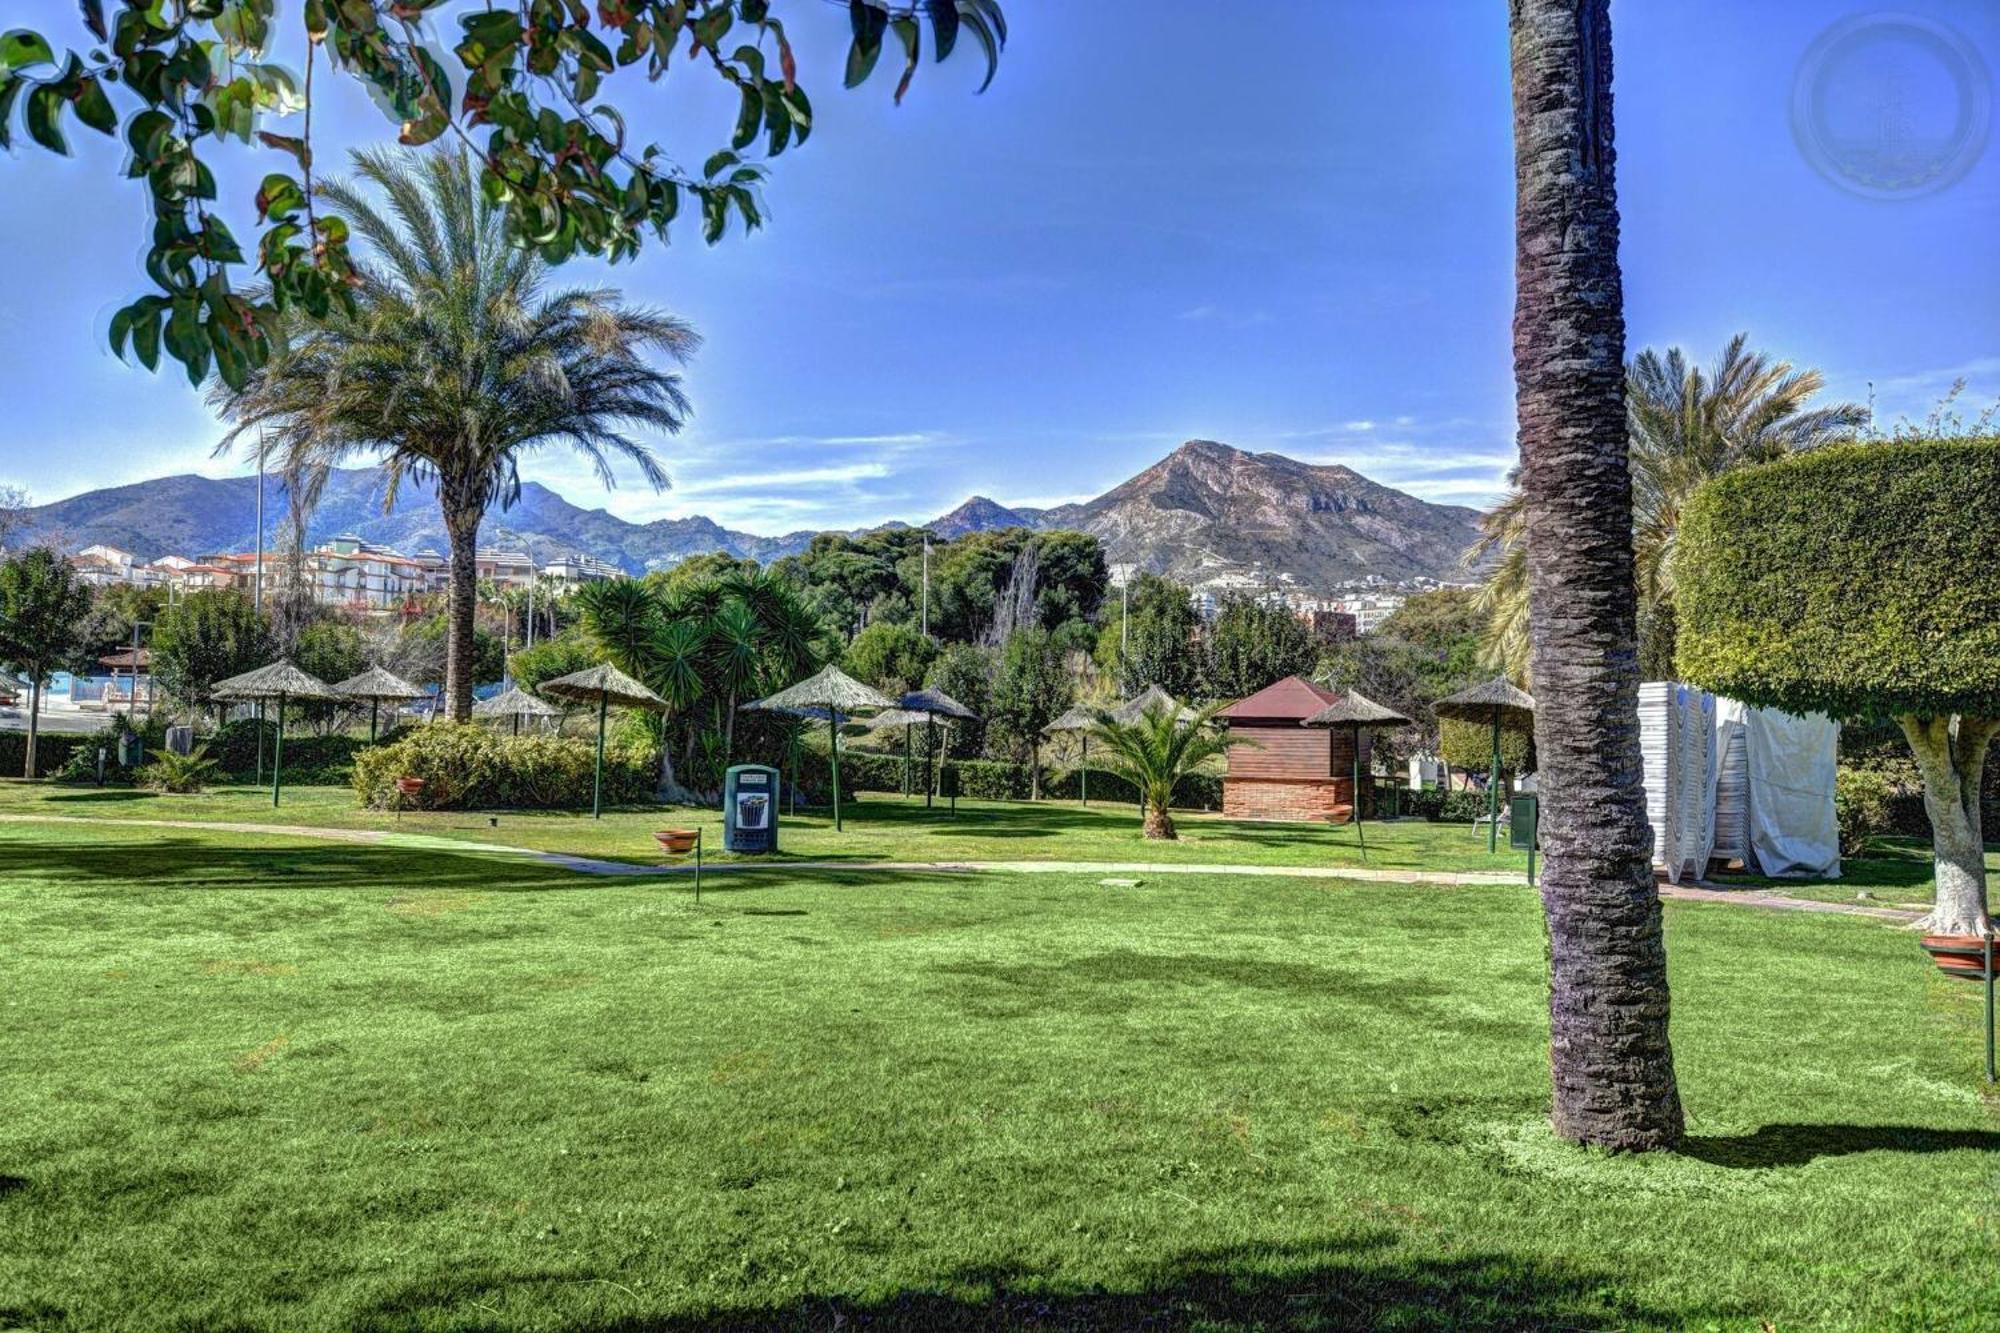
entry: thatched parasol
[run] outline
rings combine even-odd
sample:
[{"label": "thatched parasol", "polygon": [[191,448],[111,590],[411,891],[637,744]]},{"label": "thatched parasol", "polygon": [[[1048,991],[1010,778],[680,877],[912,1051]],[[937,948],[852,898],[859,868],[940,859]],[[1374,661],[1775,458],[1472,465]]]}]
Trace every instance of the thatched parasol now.
[{"label": "thatched parasol", "polygon": [[1497,677],[1437,702],[1433,708],[1438,717],[1477,722],[1490,721],[1492,732],[1492,755],[1489,779],[1489,853],[1497,853],[1498,798],[1501,760],[1500,735],[1503,726],[1515,729],[1532,728],[1534,700],[1504,676]]},{"label": "thatched parasol", "polygon": [[[901,710],[922,714],[927,725],[936,726],[942,723],[949,732],[953,723],[960,721],[978,721],[979,717],[973,710],[937,688],[928,688],[904,694],[899,702]],[[939,770],[939,745],[931,743],[929,758],[930,762],[925,795],[927,808],[931,807],[936,789]],[[906,730],[906,776],[908,753],[908,734]],[[956,794],[951,803],[955,814]]]},{"label": "thatched parasol", "polygon": [[597,742],[593,786],[593,818],[601,818],[602,772],[607,710],[610,704],[664,711],[668,703],[642,683],[607,663],[545,682],[541,687],[543,695],[585,703],[596,703],[598,712]]},{"label": "thatched parasol", "polygon": [[1162,709],[1173,710],[1178,721],[1185,723],[1191,721],[1196,714],[1192,710],[1182,705],[1160,686],[1156,684],[1149,686],[1137,696],[1109,711],[1116,722],[1128,724],[1139,720],[1145,715]]},{"label": "thatched parasol", "polygon": [[273,764],[272,803],[275,809],[280,802],[282,783],[282,749],[284,733],[284,710],[287,700],[336,701],[341,697],[326,683],[284,660],[219,682],[211,691],[212,697],[222,700],[259,701],[275,700],[277,704],[277,726]]},{"label": "thatched parasol", "polygon": [[331,686],[337,694],[356,700],[366,699],[370,704],[370,740],[373,744],[377,739],[380,704],[384,702],[401,703],[424,697],[427,691],[393,674],[378,664],[357,675]]},{"label": "thatched parasol", "polygon": [[1411,719],[1350,690],[1344,697],[1304,720],[1301,725],[1311,727],[1349,726],[1352,732],[1353,775],[1352,780],[1352,816],[1359,842],[1362,860],[1366,859],[1365,834],[1362,829],[1363,813],[1359,740],[1362,727],[1390,727],[1410,725]]},{"label": "thatched parasol", "polygon": [[843,712],[850,716],[859,711],[875,712],[894,708],[897,704],[886,696],[829,665],[808,679],[770,696],[742,706],[747,710],[789,712],[817,708],[828,710],[834,819],[837,832],[843,827],[840,805],[838,719]]},{"label": "thatched parasol", "polygon": [[1075,705],[1046,726],[1044,732],[1051,735],[1065,733],[1079,734],[1081,739],[1080,780],[1081,805],[1088,805],[1088,762],[1090,733],[1098,724],[1098,709],[1085,705]]},{"label": "thatched parasol", "polygon": [[565,711],[515,686],[473,705],[472,714],[477,719],[511,719],[513,734],[519,735],[522,718],[561,718]]}]

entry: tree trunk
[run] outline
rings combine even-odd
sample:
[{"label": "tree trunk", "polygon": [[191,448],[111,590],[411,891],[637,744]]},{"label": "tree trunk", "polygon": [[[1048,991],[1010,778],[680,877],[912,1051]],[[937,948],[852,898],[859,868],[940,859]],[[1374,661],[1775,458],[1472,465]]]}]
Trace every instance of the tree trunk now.
[{"label": "tree trunk", "polygon": [[1531,601],[1531,664],[1537,692],[1536,737],[1541,763],[1541,835],[1546,854],[1541,890],[1550,933],[1553,1124],[1562,1138],[1629,1151],[1671,1147],[1685,1131],[1670,1047],[1666,960],[1644,808],[1637,710],[1636,600],[1624,394],[1624,332],[1614,177],[1609,0],[1511,0],[1512,61],[1517,183],[1517,295],[1514,348]]},{"label": "tree trunk", "polygon": [[1177,840],[1177,832],[1166,805],[1147,802],[1143,823],[1143,837],[1148,840]]},{"label": "tree trunk", "polygon": [[35,677],[30,681],[30,701],[28,726],[25,744],[24,777],[32,780],[36,775],[39,707],[41,692],[41,677],[40,668],[32,668]]},{"label": "tree trunk", "polygon": [[1905,716],[1897,719],[1914,753],[1923,780],[1925,809],[1933,831],[1935,894],[1933,911],[1920,923],[1927,932],[1943,934],[1989,934],[1993,931],[1987,908],[1981,802],[1981,789],[1986,756],[2000,720],[1949,716],[1929,717]]},{"label": "tree trunk", "polygon": [[484,505],[442,488],[449,549],[448,625],[445,694],[445,704],[453,720],[462,722],[470,720],[476,664],[475,627],[477,608],[477,536]]}]

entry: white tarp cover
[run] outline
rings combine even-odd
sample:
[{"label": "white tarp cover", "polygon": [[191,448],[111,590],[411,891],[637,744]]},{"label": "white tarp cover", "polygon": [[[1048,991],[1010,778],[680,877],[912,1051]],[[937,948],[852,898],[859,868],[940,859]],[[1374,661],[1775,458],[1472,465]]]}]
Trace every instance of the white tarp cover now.
[{"label": "white tarp cover", "polygon": [[1796,716],[1718,698],[1715,716],[1719,740],[1733,727],[1741,727],[1748,796],[1745,820],[1750,861],[1765,875],[1840,878],[1838,825],[1834,801],[1839,725],[1823,715]]}]

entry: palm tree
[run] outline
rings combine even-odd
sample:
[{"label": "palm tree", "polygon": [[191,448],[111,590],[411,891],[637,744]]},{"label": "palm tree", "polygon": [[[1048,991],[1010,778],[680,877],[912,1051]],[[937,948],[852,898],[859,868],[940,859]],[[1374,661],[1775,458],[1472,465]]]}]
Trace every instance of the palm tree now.
[{"label": "palm tree", "polygon": [[[1810,406],[1825,385],[1822,374],[1750,349],[1746,333],[1731,338],[1711,370],[1705,372],[1676,347],[1663,354],[1648,348],[1633,360],[1626,373],[1626,428],[1633,495],[1633,541],[1643,655],[1650,670],[1665,674],[1672,669],[1673,590],[1671,558],[1682,508],[1699,485],[1732,469],[1855,438],[1869,423],[1869,409],[1856,403]],[[1482,651],[1488,665],[1525,678],[1528,654],[1528,605],[1525,550],[1525,507],[1517,472],[1509,475],[1509,495],[1481,519],[1482,538],[1465,556],[1471,566],[1490,564],[1478,603],[1488,618]]]},{"label": "palm tree", "polygon": [[1550,938],[1553,1124],[1564,1139],[1620,1149],[1654,1149],[1678,1143],[1685,1129],[1671,1052],[1665,950],[1643,798],[1637,711],[1637,612],[1631,480],[1627,460],[1623,315],[1614,166],[1609,0],[1511,0],[1510,19],[1517,190],[1514,348],[1527,576],[1536,615],[1529,627],[1542,798],[1541,836],[1547,854],[1541,889]]},{"label": "palm tree", "polygon": [[1089,738],[1104,748],[1103,768],[1127,779],[1138,788],[1144,810],[1143,835],[1148,840],[1177,840],[1177,833],[1170,814],[1171,798],[1180,779],[1233,746],[1253,743],[1211,725],[1228,701],[1212,704],[1183,721],[1172,707],[1149,709],[1130,722],[1120,721],[1110,710],[1094,710]]},{"label": "palm tree", "polygon": [[667,482],[650,449],[624,432],[635,427],[678,432],[690,410],[678,374],[651,363],[648,353],[683,363],[700,342],[688,324],[659,312],[626,306],[611,289],[549,289],[547,266],[535,250],[513,244],[502,212],[483,196],[474,164],[462,153],[355,153],[355,173],[388,199],[386,215],[368,192],[345,182],[320,187],[369,246],[351,311],[333,310],[321,319],[291,311],[287,346],[238,393],[219,387],[213,397],[234,426],[219,448],[225,451],[248,431],[260,435],[258,449],[311,495],[334,465],[373,460],[386,468],[388,506],[405,478],[435,486],[448,534],[450,576],[446,692],[455,719],[470,715],[478,528],[489,506],[509,507],[519,496],[521,458],[539,449],[563,444],[588,458],[606,487],[614,487],[613,459],[629,461],[656,490]]}]

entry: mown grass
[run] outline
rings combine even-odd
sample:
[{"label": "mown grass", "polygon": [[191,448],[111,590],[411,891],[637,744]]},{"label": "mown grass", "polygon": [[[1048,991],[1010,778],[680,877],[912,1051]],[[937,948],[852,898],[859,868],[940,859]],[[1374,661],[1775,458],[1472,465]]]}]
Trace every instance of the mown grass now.
[{"label": "mown grass", "polygon": [[1676,1050],[1693,1136],[1682,1155],[1623,1159],[1560,1146],[1546,1129],[1545,937],[1526,887],[1428,888],[1182,874],[1114,888],[1091,876],[801,874],[722,883],[696,908],[682,884],[588,879],[517,860],[106,824],[0,826],[0,934],[10,949],[0,1049],[0,1325],[340,1328],[821,1328],[1798,1327],[1993,1327],[2000,1307],[2000,1123],[1978,1080],[1977,991],[1934,975],[1907,934],[1867,920],[1670,904]]},{"label": "mown grass", "polygon": [[[961,801],[955,814],[944,803],[928,810],[921,799],[869,793],[847,807],[840,833],[824,810],[781,815],[781,854],[789,859],[870,861],[1055,860],[1271,865],[1366,865],[1375,869],[1525,872],[1525,856],[1507,851],[1504,834],[1498,855],[1487,853],[1487,834],[1464,823],[1433,824],[1415,820],[1367,823],[1365,863],[1352,826],[1226,820],[1214,815],[1178,814],[1179,842],[1148,842],[1141,838],[1137,811],[1124,805]],[[280,807],[273,809],[266,789],[233,785],[190,796],[165,796],[132,789],[0,783],[0,812],[272,824],[394,831],[647,863],[662,859],[651,834],[662,827],[703,827],[708,851],[721,855],[721,816],[717,810],[658,806],[611,810],[599,821],[582,812],[384,812],[359,808],[350,789],[331,787],[287,788]]]}]

